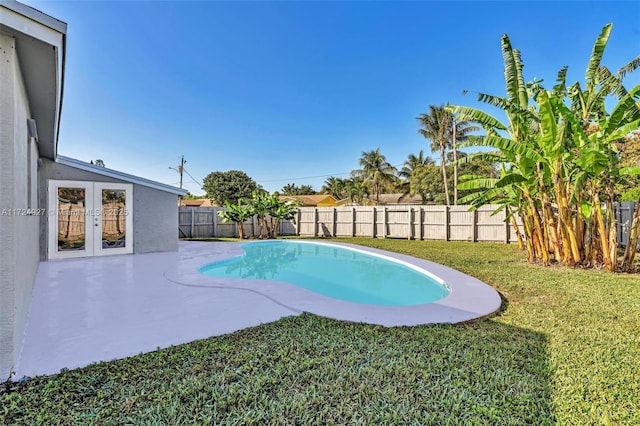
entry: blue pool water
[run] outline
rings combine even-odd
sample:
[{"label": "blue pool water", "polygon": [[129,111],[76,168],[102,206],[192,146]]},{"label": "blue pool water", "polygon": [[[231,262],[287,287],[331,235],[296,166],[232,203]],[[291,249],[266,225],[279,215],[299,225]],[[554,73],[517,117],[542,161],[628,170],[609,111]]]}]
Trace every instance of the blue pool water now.
[{"label": "blue pool water", "polygon": [[200,268],[200,272],[210,276],[236,278],[271,280],[290,283],[333,298],[358,303],[393,306],[405,306],[429,303],[443,298],[451,292],[446,285],[439,282],[424,273],[398,262],[381,257],[338,246],[317,243],[286,241],[268,241],[241,244],[246,253],[240,256],[206,265]]}]

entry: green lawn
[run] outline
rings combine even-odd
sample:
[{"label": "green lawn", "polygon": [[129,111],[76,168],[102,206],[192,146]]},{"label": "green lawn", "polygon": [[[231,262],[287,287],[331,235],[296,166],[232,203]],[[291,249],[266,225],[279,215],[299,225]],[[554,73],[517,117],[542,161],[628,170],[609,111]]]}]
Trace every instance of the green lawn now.
[{"label": "green lawn", "polygon": [[529,265],[516,247],[497,244],[358,239],[335,239],[394,251],[440,262],[483,280],[498,289],[506,299],[502,312],[489,319],[467,324],[393,328],[346,323],[305,314],[228,335],[122,360],[94,365],[48,378],[36,378],[24,385],[6,385],[0,392],[0,421],[9,424],[346,424],[572,424],[640,424],[640,277],[558,267],[546,268]]}]

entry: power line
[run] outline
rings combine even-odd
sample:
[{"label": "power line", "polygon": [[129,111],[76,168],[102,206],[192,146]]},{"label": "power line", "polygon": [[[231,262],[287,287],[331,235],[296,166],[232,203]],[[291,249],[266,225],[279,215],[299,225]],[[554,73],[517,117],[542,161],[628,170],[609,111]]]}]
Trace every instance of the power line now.
[{"label": "power line", "polygon": [[[290,178],[284,179],[276,179],[262,180],[258,180],[262,183],[277,182],[294,181],[308,179],[312,179],[319,178],[336,176],[349,175],[352,173],[350,172],[344,172],[342,173],[337,173],[321,175],[301,177]],[[399,164],[392,167],[400,167],[404,165],[405,164]]]},{"label": "power line", "polygon": [[347,175],[351,173],[350,172],[347,172],[343,173],[337,173],[325,175],[309,176],[305,177],[301,177],[282,179],[278,179],[260,180],[260,182],[268,183],[269,182],[293,181],[298,180],[310,179],[326,177],[333,176]]},{"label": "power line", "polygon": [[195,183],[201,187],[203,186],[202,183],[197,181],[187,170],[183,168],[184,173],[186,173],[192,180]]},{"label": "power line", "polygon": [[[337,173],[318,175],[312,176],[298,177],[279,179],[270,179],[266,180],[256,179],[261,183],[286,182],[293,182],[301,180],[321,178],[337,176],[349,175],[353,172],[340,172],[342,173]],[[204,185],[200,182],[189,173],[183,165],[181,170],[190,177],[192,181],[200,187]],[[392,166],[397,168],[402,166],[405,164],[400,164]]]}]

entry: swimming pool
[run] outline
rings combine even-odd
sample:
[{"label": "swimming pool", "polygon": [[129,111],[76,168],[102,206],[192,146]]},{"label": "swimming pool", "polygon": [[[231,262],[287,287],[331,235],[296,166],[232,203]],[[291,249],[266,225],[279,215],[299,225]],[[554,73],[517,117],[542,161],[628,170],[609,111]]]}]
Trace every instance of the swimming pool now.
[{"label": "swimming pool", "polygon": [[[501,307],[501,296],[490,286],[475,278],[448,267],[427,260],[357,244],[328,241],[308,241],[292,240],[311,247],[322,246],[339,247],[393,261],[421,272],[447,287],[449,294],[433,302],[407,305],[384,305],[353,302],[325,295],[294,284],[272,278],[272,270],[262,270],[262,278],[250,277],[246,267],[237,277],[208,275],[201,272],[204,267],[213,264],[231,266],[235,259],[246,255],[246,242],[181,242],[181,261],[174,267],[168,267],[163,275],[167,283],[190,288],[209,289],[213,309],[220,311],[216,301],[227,297],[245,295],[247,302],[231,304],[222,308],[225,316],[231,324],[236,319],[252,318],[259,323],[273,321],[270,309],[284,310],[291,315],[298,315],[304,312],[345,321],[375,324],[391,327],[441,323],[457,323],[487,316]],[[287,258],[288,250],[283,250],[279,258],[271,259],[271,268],[281,262],[301,265],[299,260]],[[271,302],[271,308],[260,307],[255,302],[255,295]],[[261,244],[278,243],[283,240],[272,240],[256,243]],[[324,269],[323,274],[331,273]]]},{"label": "swimming pool", "polygon": [[450,295],[450,288],[443,280],[416,266],[384,256],[344,247],[319,243],[281,240],[245,243],[239,246],[245,251],[242,255],[208,264],[200,268],[200,272],[208,276],[241,279],[268,280],[289,283],[332,298],[355,303],[385,306],[410,306],[431,303]]}]

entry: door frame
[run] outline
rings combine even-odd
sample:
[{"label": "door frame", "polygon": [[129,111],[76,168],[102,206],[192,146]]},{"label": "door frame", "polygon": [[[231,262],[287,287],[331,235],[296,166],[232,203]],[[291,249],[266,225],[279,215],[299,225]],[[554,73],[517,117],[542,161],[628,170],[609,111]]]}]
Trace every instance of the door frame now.
[{"label": "door frame", "polygon": [[[128,254],[133,253],[133,185],[131,184],[90,181],[60,180],[49,180],[48,191],[48,204],[49,208],[48,223],[48,239],[49,243],[48,252],[48,259],[59,259],[83,257]],[[85,204],[84,208],[85,222],[85,250],[58,251],[58,191],[59,187],[81,188],[85,189]],[[103,247],[102,236],[102,219],[103,215],[102,196],[102,189],[125,190],[125,247]]]}]

